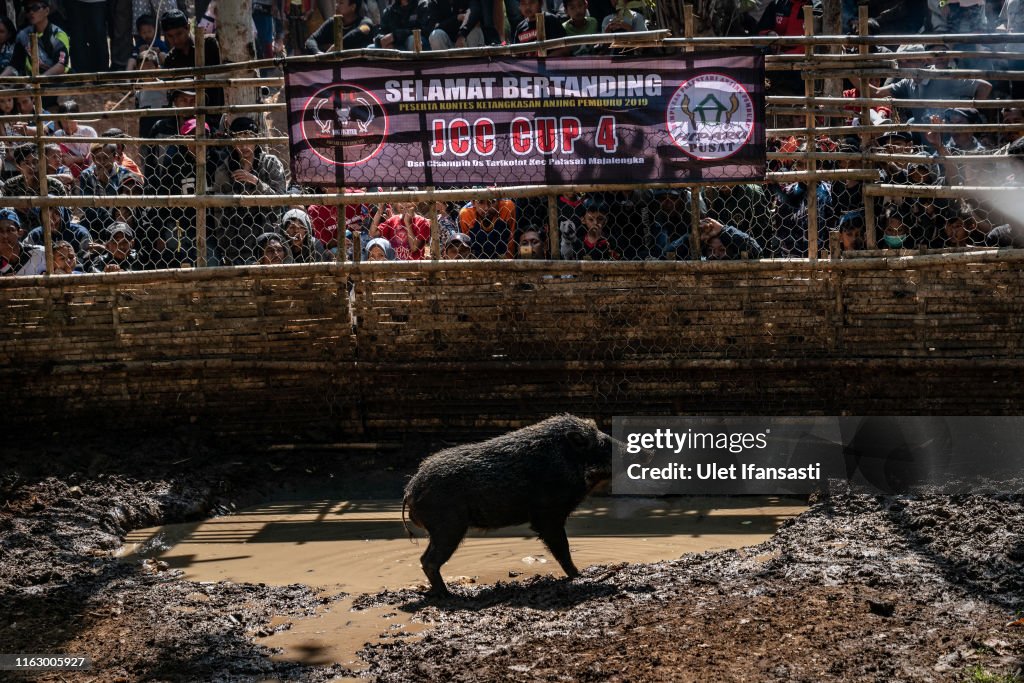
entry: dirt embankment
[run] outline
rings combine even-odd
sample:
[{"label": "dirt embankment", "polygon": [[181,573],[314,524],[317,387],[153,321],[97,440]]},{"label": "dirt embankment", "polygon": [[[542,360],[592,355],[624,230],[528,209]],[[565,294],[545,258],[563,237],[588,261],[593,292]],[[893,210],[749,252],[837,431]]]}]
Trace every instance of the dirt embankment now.
[{"label": "dirt embankment", "polygon": [[[435,625],[419,639],[368,646],[362,653],[378,680],[911,681],[1021,681],[1024,653],[1024,534],[1024,490],[1019,483],[957,495],[878,497],[839,492],[824,496],[766,543],[745,550],[700,554],[657,564],[593,567],[572,583],[553,577],[489,586],[456,586],[454,599],[435,603],[410,590],[357,597],[356,608],[387,605]],[[282,482],[337,481],[339,486],[386,487],[375,463],[344,458],[264,454],[230,455],[185,433],[176,437],[111,448],[63,447],[7,464],[0,482],[0,634],[6,652],[88,654],[96,664],[86,680],[327,680],[347,673],[344,667],[274,662],[254,638],[267,633],[272,615],[306,616],[330,600],[306,586],[190,582],[157,563],[122,564],[111,556],[130,528],[201,518],[261,499]],[[76,674],[32,674],[32,680],[74,680]]]}]

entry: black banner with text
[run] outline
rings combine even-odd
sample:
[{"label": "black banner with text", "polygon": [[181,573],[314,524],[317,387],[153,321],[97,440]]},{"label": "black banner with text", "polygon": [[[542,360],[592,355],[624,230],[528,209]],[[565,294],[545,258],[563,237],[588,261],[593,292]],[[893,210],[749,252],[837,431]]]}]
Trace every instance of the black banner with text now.
[{"label": "black banner with text", "polygon": [[726,54],[687,54],[664,58],[583,57],[570,58],[424,59],[417,61],[348,60],[335,63],[289,63],[285,73],[293,179],[302,185],[348,187],[613,184],[641,182],[747,182],[765,178],[764,62],[760,53],[737,51]]}]

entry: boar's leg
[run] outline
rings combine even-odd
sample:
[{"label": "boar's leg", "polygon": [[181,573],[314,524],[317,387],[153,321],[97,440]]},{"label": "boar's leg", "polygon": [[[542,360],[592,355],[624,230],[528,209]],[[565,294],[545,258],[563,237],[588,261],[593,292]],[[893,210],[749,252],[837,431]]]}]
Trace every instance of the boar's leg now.
[{"label": "boar's leg", "polygon": [[573,579],[580,574],[572,560],[568,542],[564,527],[565,519],[558,522],[533,522],[530,527],[535,530],[544,544],[550,551],[568,577]]},{"label": "boar's leg", "polygon": [[449,591],[443,581],[440,570],[441,566],[448,561],[461,542],[469,527],[454,528],[446,526],[439,528],[428,528],[429,540],[428,547],[421,557],[421,566],[431,585],[430,594],[440,596],[449,595]]}]

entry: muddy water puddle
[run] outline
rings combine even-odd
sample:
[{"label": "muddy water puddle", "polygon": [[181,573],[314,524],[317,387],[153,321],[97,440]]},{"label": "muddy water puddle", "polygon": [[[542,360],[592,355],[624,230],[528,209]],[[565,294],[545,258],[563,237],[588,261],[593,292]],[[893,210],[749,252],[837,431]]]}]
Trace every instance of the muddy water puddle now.
[{"label": "muddy water puddle", "polygon": [[[388,500],[324,500],[273,502],[200,522],[137,530],[129,535],[121,554],[127,562],[153,557],[183,571],[186,579],[202,582],[228,581],[285,585],[299,583],[321,587],[330,594],[356,594],[423,586],[425,580],[419,566],[419,556],[427,546],[423,537],[411,543],[401,523],[401,502]],[[663,498],[597,497],[586,500],[568,521],[567,532],[576,566],[675,559],[686,553],[748,546],[765,540],[786,520],[807,509],[802,501],[775,497],[713,498]],[[356,653],[365,643],[416,636],[425,626],[410,621],[410,613],[384,609],[350,610],[351,598],[343,598],[310,619],[279,618],[273,627],[290,620],[292,627],[259,640],[262,644],[283,650],[277,657],[311,664],[340,663],[357,670],[361,665]],[[561,576],[561,569],[526,525],[487,532],[472,532],[442,571],[448,583],[489,583],[546,574]]]}]

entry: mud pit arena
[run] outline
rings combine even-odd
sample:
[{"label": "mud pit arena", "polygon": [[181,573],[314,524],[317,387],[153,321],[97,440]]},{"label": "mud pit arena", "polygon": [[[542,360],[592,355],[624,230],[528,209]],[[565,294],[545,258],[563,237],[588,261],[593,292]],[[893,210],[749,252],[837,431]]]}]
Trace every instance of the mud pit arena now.
[{"label": "mud pit arena", "polygon": [[[356,194],[333,182],[285,187],[293,145],[281,61],[233,56],[231,10],[221,10],[220,53],[228,63],[153,75],[4,76],[0,88],[28,91],[36,105],[0,119],[35,126],[5,130],[8,150],[29,142],[39,160],[54,141],[40,98],[77,98],[80,111],[53,113],[54,121],[81,120],[99,132],[93,158],[135,158],[141,172],[121,188],[85,190],[69,167],[66,193],[34,187],[5,193],[0,228],[37,220],[39,242],[1,263],[38,270],[0,279],[0,420],[5,436],[0,473],[0,661],[5,679],[40,681],[826,681],[1015,683],[1024,678],[1024,478],[984,476],[885,493],[833,479],[807,495],[619,495],[601,486],[570,515],[565,533],[580,576],[570,580],[527,524],[471,533],[441,570],[451,597],[431,596],[419,561],[428,542],[421,528],[410,541],[402,522],[403,489],[428,454],[502,434],[566,412],[590,418],[609,433],[615,416],[1016,416],[1024,412],[1024,266],[1020,145],[1021,33],[948,36],[897,62],[875,45],[917,44],[920,35],[870,36],[864,4],[858,37],[806,23],[808,38],[720,38],[711,2],[677,8],[656,2],[644,36],[588,37],[618,53],[700,58],[701,50],[767,48],[768,91],[750,96],[751,117],[764,107],[761,178],[730,183],[700,175],[731,161],[705,159],[693,175],[658,182],[631,165],[625,181],[524,182],[512,170],[492,183],[410,180]],[[838,98],[843,89],[908,76],[959,53],[960,67],[928,69],[932,79],[991,81],[995,89],[969,99]],[[388,103],[344,106],[353,135],[372,135]],[[396,249],[382,224],[407,212],[428,227]],[[94,242],[66,272],[70,219],[82,222]],[[88,657],[89,669],[20,666],[29,657]],[[936,140],[968,131],[986,149],[938,152]],[[142,111],[128,95],[170,89],[169,107]],[[510,228],[491,244],[459,210]],[[138,128],[145,115],[175,117],[169,139]],[[450,120],[435,143],[458,154],[461,124]],[[528,53],[525,48],[468,48],[465,59]],[[317,68],[372,53],[359,50],[304,62]],[[491,130],[472,124],[474,154],[487,146]],[[542,51],[584,46],[579,37],[543,42]],[[907,123],[917,105],[952,114]],[[387,69],[428,58],[389,51]],[[678,97],[679,127],[702,113]],[[544,124],[530,115],[530,144],[541,145]],[[748,103],[739,97],[721,111],[741,118]],[[573,149],[575,129],[561,121],[559,140]],[[202,108],[205,87],[225,97]],[[352,231],[338,250],[338,218]],[[1019,443],[1002,442],[1008,459],[1019,456]]]}]

